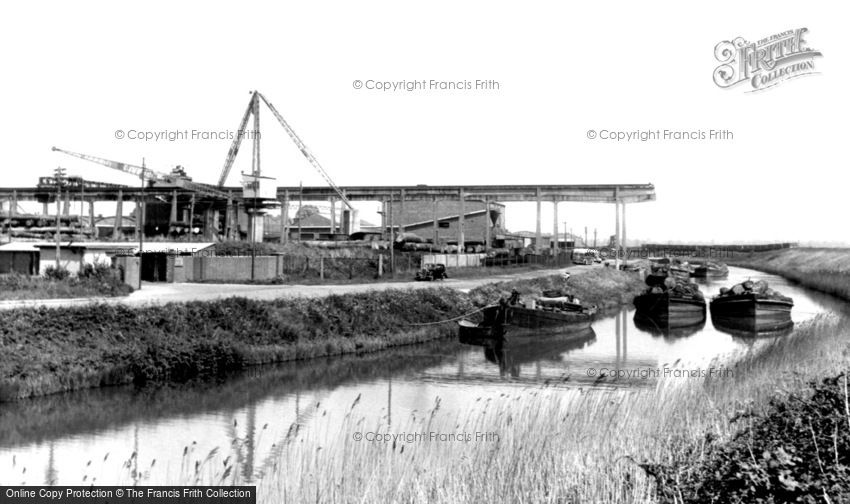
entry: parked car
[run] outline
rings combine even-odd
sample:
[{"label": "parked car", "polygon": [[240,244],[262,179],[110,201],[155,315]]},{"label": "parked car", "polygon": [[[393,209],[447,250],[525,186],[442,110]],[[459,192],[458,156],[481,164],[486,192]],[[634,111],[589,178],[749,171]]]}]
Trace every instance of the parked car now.
[{"label": "parked car", "polygon": [[598,251],[594,249],[581,248],[577,248],[572,250],[571,259],[574,264],[592,265],[596,262],[601,262],[601,258]]},{"label": "parked car", "polygon": [[416,273],[415,280],[420,281],[425,281],[440,280],[448,278],[445,265],[439,264],[426,264]]}]

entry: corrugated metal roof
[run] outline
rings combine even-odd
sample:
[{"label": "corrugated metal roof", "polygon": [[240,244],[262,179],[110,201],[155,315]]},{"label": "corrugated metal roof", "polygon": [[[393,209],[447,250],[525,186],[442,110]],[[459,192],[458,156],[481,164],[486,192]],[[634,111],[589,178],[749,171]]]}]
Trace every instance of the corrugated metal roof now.
[{"label": "corrugated metal roof", "polygon": [[34,242],[10,242],[0,246],[0,251],[17,252],[38,252],[39,249],[34,246]]},{"label": "corrugated metal roof", "polygon": [[[154,241],[143,243],[143,253],[152,253],[173,252],[183,254],[189,254],[207,249],[213,246],[215,243],[207,242],[163,242]],[[139,242],[99,242],[74,241],[70,242],[61,242],[60,246],[64,248],[82,248],[92,250],[120,251],[125,252],[137,253],[139,249]],[[32,244],[36,247],[41,248],[50,248],[56,246],[55,242],[40,242]]]}]

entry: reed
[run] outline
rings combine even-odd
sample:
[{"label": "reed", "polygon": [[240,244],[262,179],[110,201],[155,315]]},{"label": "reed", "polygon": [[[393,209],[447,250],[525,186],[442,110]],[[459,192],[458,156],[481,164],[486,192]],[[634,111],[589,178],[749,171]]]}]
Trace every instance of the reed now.
[{"label": "reed", "polygon": [[[615,502],[628,503],[670,501],[651,474],[679,474],[681,479],[708,485],[713,477],[702,469],[705,463],[742,433],[758,425],[760,415],[786,399],[806,402],[810,397],[809,380],[840,372],[846,365],[848,322],[825,315],[800,328],[793,336],[770,342],[755,343],[738,356],[729,376],[711,379],[659,379],[654,387],[620,389],[613,383],[600,383],[591,388],[564,387],[570,380],[517,390],[497,397],[471,397],[469,411],[456,417],[442,412],[438,399],[432,408],[389,426],[385,421],[370,421],[356,399],[343,418],[341,427],[332,431],[306,431],[293,424],[281,446],[277,446],[274,464],[261,473],[249,474],[231,467],[237,458],[228,450],[215,454],[208,464],[202,453],[186,465],[203,467],[199,473],[188,474],[178,482],[240,484],[257,480],[261,502],[449,502]],[[496,433],[498,439],[446,442],[417,440],[389,442],[354,441],[354,433],[444,433],[467,432]],[[331,413],[316,404],[317,416]]]}]

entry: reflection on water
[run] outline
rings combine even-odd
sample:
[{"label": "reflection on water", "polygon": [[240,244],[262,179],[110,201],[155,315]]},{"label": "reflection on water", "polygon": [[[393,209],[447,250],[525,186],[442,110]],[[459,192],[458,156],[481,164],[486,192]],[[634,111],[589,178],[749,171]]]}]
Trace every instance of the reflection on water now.
[{"label": "reflection on water", "polygon": [[[599,318],[587,332],[516,339],[502,348],[466,346],[453,341],[441,341],[371,354],[312,360],[258,368],[220,380],[140,389],[129,387],[82,391],[0,405],[0,484],[129,484],[138,481],[154,484],[181,483],[193,460],[204,458],[214,448],[235,452],[240,473],[249,481],[258,479],[272,467],[298,431],[298,439],[318,445],[341,442],[342,419],[355,400],[368,416],[364,423],[392,425],[429,410],[438,398],[442,412],[461,415],[478,399],[503,400],[506,393],[524,393],[524,389],[545,383],[556,389],[590,386],[629,387],[654,385],[652,380],[638,378],[599,382],[587,369],[632,369],[675,365],[700,366],[717,359],[728,359],[754,344],[752,339],[718,331],[710,321],[691,328],[664,328],[634,318],[634,309],[628,307]],[[844,312],[843,305],[769,275],[733,268],[728,279],[700,281],[708,297],[722,287],[748,279],[767,279],[773,288],[795,299],[792,317],[798,323],[826,311]]]},{"label": "reflection on water", "polygon": [[529,337],[516,337],[506,341],[496,341],[483,345],[483,353],[486,360],[497,365],[499,369],[500,377],[520,378],[523,365],[533,365],[535,379],[539,380],[541,376],[541,363],[551,362],[557,365],[564,362],[568,353],[591,344],[596,339],[596,335],[592,328],[587,328],[572,332],[568,332],[564,334],[548,334],[539,338]]},{"label": "reflection on water", "polygon": [[663,337],[663,338],[673,340],[690,336],[704,329],[706,320],[702,319],[699,323],[681,326],[672,325],[667,321],[635,314],[634,319],[634,324],[636,328],[650,334]]}]

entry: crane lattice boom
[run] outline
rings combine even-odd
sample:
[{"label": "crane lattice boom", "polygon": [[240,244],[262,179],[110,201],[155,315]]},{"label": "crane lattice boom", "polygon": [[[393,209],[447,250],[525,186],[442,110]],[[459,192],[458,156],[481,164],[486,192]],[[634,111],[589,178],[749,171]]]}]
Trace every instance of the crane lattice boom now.
[{"label": "crane lattice boom", "polygon": [[111,160],[94,156],[69,151],[55,147],[51,147],[53,151],[61,152],[68,155],[137,176],[144,179],[168,183],[190,191],[220,198],[228,198],[239,199],[226,192],[220,190],[209,185],[193,182],[185,179],[181,177],[158,172],[145,167]]},{"label": "crane lattice boom", "polygon": [[239,128],[228,152],[219,180],[219,187],[223,186],[229,175],[243,139],[245,129],[252,114],[258,117],[259,109],[259,100],[263,101],[307,160],[337,194],[343,203],[349,208],[353,208],[351,203],[344,193],[333,181],[330,176],[300,138],[272,104],[268,101],[266,97],[257,91],[251,93],[251,99],[241,120]]}]

